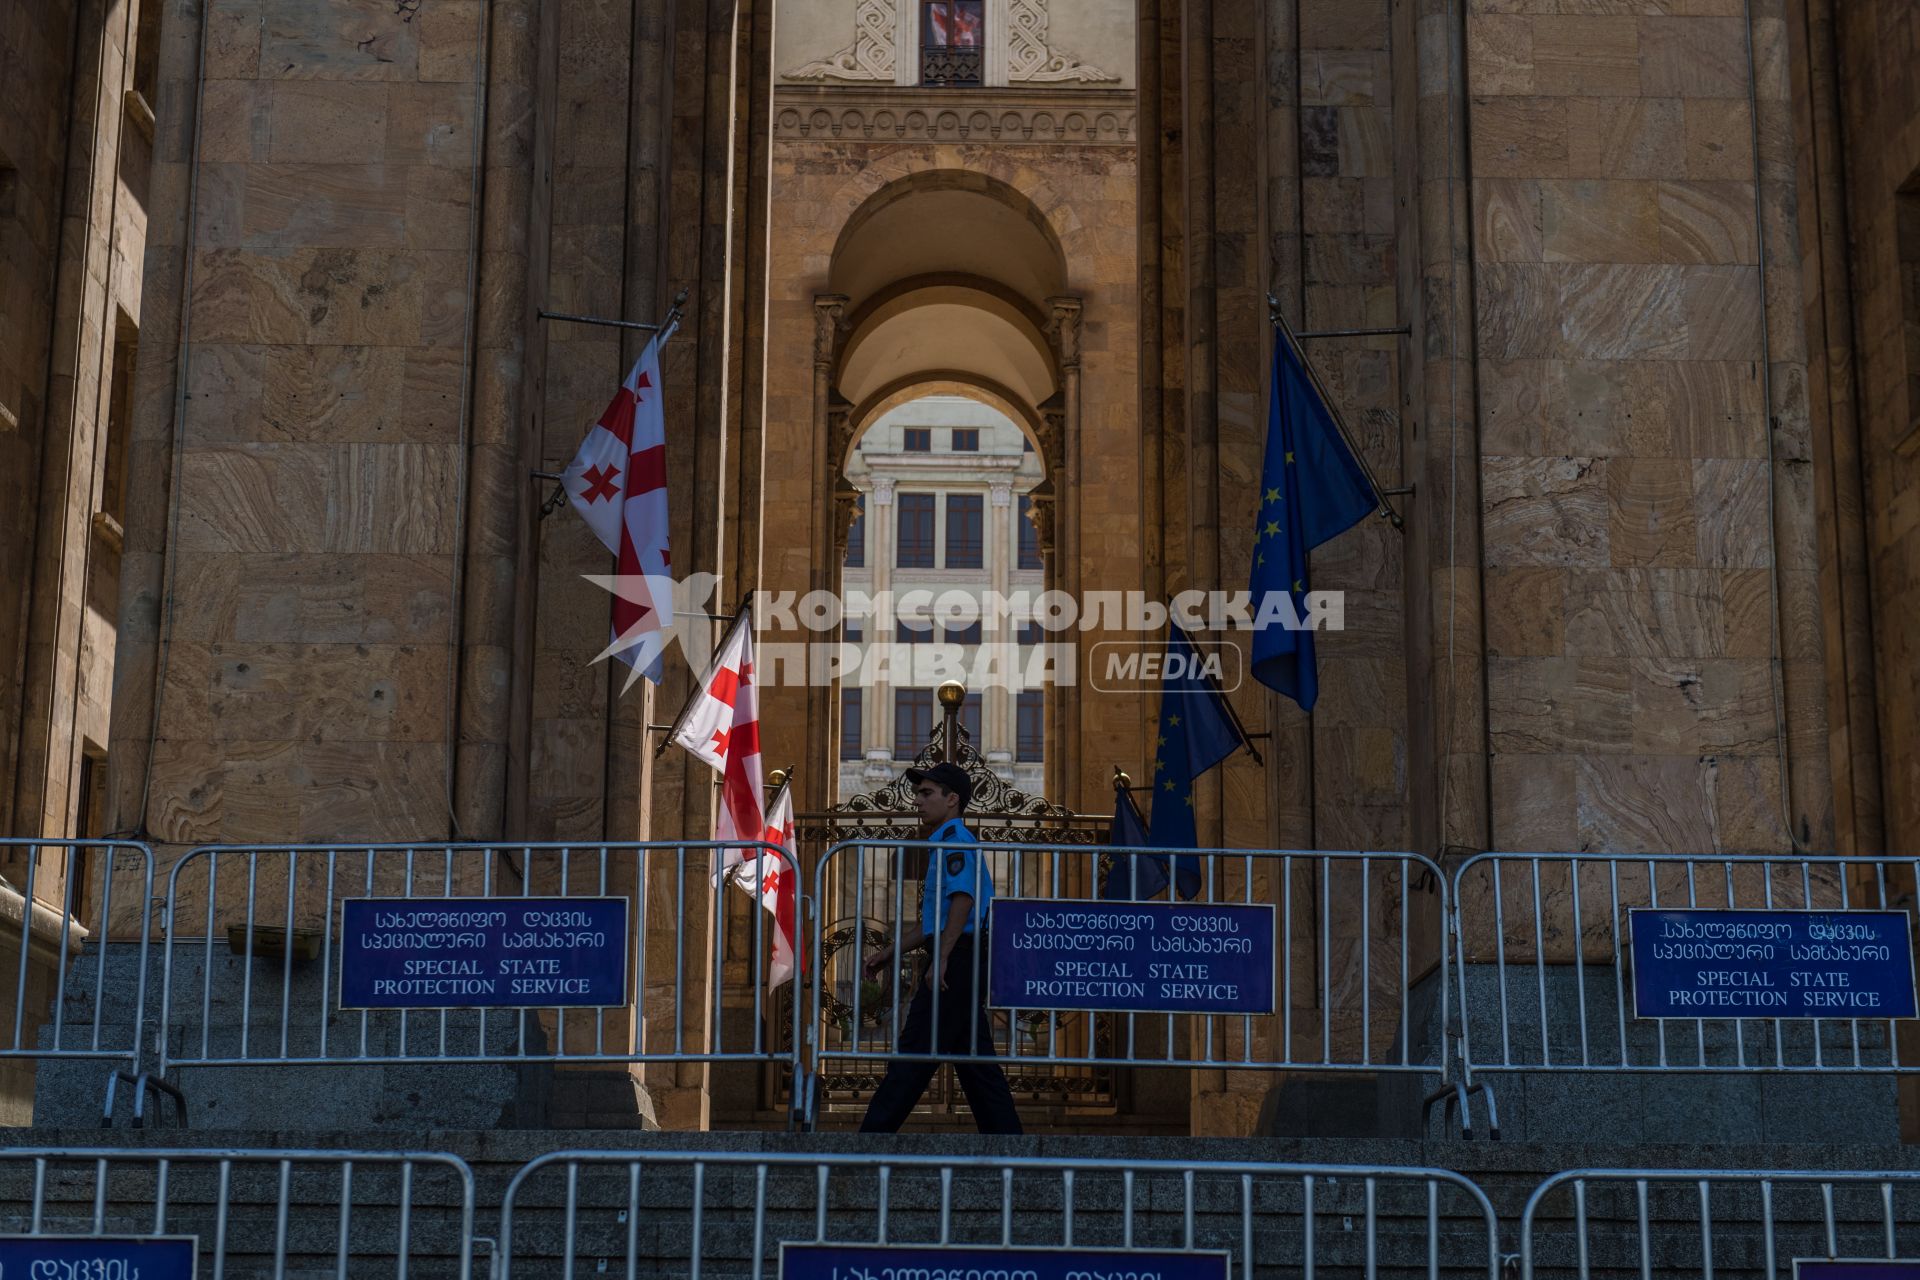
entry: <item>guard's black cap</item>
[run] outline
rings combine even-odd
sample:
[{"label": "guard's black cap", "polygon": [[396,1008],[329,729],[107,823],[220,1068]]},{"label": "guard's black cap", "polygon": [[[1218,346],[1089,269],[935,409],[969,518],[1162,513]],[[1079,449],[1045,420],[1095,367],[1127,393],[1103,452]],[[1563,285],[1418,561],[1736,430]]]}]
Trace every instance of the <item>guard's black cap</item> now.
[{"label": "guard's black cap", "polygon": [[905,773],[908,782],[916,786],[923,781],[931,781],[945,788],[959,797],[961,810],[965,809],[970,802],[973,790],[972,782],[963,768],[951,762],[943,762],[926,769],[908,769]]}]

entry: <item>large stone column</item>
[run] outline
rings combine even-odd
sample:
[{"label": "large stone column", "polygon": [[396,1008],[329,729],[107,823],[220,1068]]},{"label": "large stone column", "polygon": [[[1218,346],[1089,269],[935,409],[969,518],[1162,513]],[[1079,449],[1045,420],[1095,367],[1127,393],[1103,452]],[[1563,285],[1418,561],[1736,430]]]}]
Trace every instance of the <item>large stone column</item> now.
[{"label": "large stone column", "polygon": [[[834,495],[839,485],[841,461],[833,449],[834,432],[830,421],[834,370],[848,297],[838,294],[821,294],[814,297],[814,325],[812,427],[815,439],[810,523],[812,531],[808,591],[833,590],[839,583],[838,566],[828,562],[834,540],[828,526],[834,515]],[[837,787],[822,764],[831,758],[832,742],[831,723],[836,711],[833,686],[810,683],[806,690],[806,757],[815,767],[801,769],[802,809],[819,810],[833,802]]]},{"label": "large stone column", "polygon": [[[1079,600],[1082,588],[1082,561],[1079,517],[1084,468],[1080,406],[1082,300],[1074,296],[1049,297],[1050,318],[1047,331],[1061,378],[1059,431],[1061,466],[1060,482],[1055,487],[1055,570],[1049,586]],[[1087,721],[1083,713],[1087,690],[1076,688],[1071,694],[1061,689],[1055,700],[1060,728],[1051,745],[1060,759],[1050,775],[1060,779],[1061,790],[1048,798],[1076,809],[1095,793],[1079,775],[1080,762],[1085,754],[1083,738]],[[1052,643],[1071,644],[1085,652],[1077,631],[1053,633],[1049,638]]]}]

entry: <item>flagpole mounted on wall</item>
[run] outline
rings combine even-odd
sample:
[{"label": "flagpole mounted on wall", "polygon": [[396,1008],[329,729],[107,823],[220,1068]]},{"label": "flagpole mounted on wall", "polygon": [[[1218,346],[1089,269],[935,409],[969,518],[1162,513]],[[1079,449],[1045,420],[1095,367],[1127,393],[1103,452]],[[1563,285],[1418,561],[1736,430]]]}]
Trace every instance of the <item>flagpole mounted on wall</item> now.
[{"label": "flagpole mounted on wall", "polygon": [[1350,453],[1361,469],[1377,503],[1379,516],[1389,521],[1395,529],[1404,532],[1404,519],[1389,501],[1364,453],[1358,446],[1335,401],[1328,393],[1318,374],[1283,315],[1276,295],[1267,293],[1270,322],[1283,337],[1328,410]]},{"label": "flagpole mounted on wall", "polygon": [[[667,313],[658,324],[613,318],[561,313],[541,309],[536,312],[538,319],[670,335],[677,329],[690,290],[683,287],[673,300]],[[554,480],[556,486],[538,510],[542,520],[549,516],[567,500],[568,494],[557,473],[534,469],[529,475],[536,481]]]}]

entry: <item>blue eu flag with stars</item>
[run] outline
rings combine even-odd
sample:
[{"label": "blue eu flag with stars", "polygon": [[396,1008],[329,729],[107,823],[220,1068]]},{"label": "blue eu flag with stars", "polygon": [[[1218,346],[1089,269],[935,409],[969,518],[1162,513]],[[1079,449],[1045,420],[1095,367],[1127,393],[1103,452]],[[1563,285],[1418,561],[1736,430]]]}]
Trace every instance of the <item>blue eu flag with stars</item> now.
[{"label": "blue eu flag with stars", "polygon": [[[1156,731],[1151,807],[1145,845],[1161,849],[1196,848],[1197,842],[1193,782],[1246,743],[1216,682],[1180,627],[1170,625],[1160,714]],[[1102,896],[1147,898],[1168,884],[1168,854],[1157,854],[1117,860]],[[1198,856],[1174,856],[1171,877],[1181,898],[1192,898],[1204,885]],[[1137,884],[1129,892],[1127,863],[1137,868]],[[1116,814],[1116,834],[1122,829]]]},{"label": "blue eu flag with stars", "polygon": [[1272,393],[1250,585],[1256,620],[1252,643],[1251,673],[1262,683],[1294,699],[1303,710],[1311,710],[1318,695],[1312,630],[1291,629],[1270,617],[1260,624],[1260,606],[1270,593],[1284,593],[1292,599],[1291,617],[1305,618],[1309,551],[1363,520],[1377,506],[1373,488],[1286,335],[1276,331]]}]

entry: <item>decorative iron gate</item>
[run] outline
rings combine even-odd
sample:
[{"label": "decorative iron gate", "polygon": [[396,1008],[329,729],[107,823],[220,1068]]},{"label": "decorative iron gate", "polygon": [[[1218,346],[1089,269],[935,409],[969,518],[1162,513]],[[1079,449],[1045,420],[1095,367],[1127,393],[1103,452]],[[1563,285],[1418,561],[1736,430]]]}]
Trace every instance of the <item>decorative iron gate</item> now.
[{"label": "decorative iron gate", "polygon": [[[954,760],[966,770],[974,788],[966,822],[984,844],[1099,846],[1109,838],[1110,814],[1079,814],[1013,787],[980,757],[958,717],[965,690],[951,683],[938,691],[944,714],[925,747],[887,786],[852,797],[826,811],[799,814],[796,835],[800,864],[810,877],[827,849],[845,842],[913,841],[922,838],[905,770]],[[832,881],[813,908],[822,918],[823,955],[809,959],[809,965],[823,965],[864,931],[868,946],[885,945],[888,922],[871,914],[856,919],[855,902],[891,903],[904,893],[909,904],[917,902],[924,865],[909,857],[903,878],[913,883],[896,886],[887,867],[850,859],[847,875]],[[1022,1106],[1086,1113],[1111,1113],[1119,1102],[1113,1070],[1105,1067],[1050,1065],[1008,1071],[1009,1086]],[[880,1080],[872,1062],[834,1060],[835,1042],[844,1043],[853,1011],[850,1002],[829,997],[823,1004],[819,1040],[820,1104],[823,1114],[858,1113]],[[1103,1054],[1111,1047],[1111,1016],[1063,1013],[1054,1015],[1055,1034],[1087,1040]],[[964,1101],[950,1068],[941,1069],[918,1112],[929,1117],[954,1113]],[[1007,1057],[1016,1036],[1046,1033],[1045,1014],[1039,1026],[1011,1026],[1004,1014],[994,1014],[996,1049]],[[1050,874],[1045,854],[1029,859],[1022,880]],[[780,1103],[791,1100],[791,1071],[785,1070],[779,1085]],[[781,1035],[791,1036],[794,1021],[789,1010],[775,1021]],[[794,983],[782,989],[784,999],[795,999]],[[917,975],[904,968],[899,981],[912,981]],[[854,874],[868,878],[864,887],[853,884]],[[1000,893],[1012,893],[1017,886],[1000,885]]]}]

